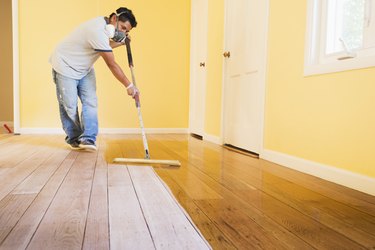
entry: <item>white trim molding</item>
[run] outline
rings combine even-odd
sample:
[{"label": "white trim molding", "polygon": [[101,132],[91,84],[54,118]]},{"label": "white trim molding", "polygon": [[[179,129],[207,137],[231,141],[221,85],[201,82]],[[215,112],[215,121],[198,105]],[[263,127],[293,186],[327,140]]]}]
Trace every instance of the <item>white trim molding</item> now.
[{"label": "white trim molding", "polygon": [[[268,80],[268,47],[266,46],[262,52],[264,57],[259,70],[260,74],[259,76],[261,83],[259,87],[259,115],[260,113],[259,122],[259,141],[256,153],[261,153],[263,148],[264,134],[265,115],[266,93],[266,84]],[[222,60],[222,80],[221,89],[222,93],[221,102],[221,111],[220,128],[221,130],[219,139],[215,139],[214,143],[222,145],[227,142],[225,135],[225,109],[227,100],[225,100],[225,89],[227,81],[227,76],[226,72],[227,62],[226,60]],[[265,22],[264,25],[265,30],[263,36],[265,45],[266,44],[267,46],[269,38],[268,36],[269,30],[270,4],[270,0],[264,0],[265,8],[264,18],[263,16]],[[228,16],[228,12],[227,10],[228,6],[231,2],[231,0],[225,0],[224,23],[223,50],[223,52],[228,50],[227,46],[227,41],[226,37],[228,34],[228,26],[227,22]]]},{"label": "white trim molding", "polygon": [[203,138],[203,140],[219,145],[222,145],[222,139],[218,136],[216,136],[204,133]]},{"label": "white trim molding", "polygon": [[15,134],[19,133],[20,129],[20,112],[19,83],[19,29],[18,4],[19,0],[12,0],[12,23],[13,55],[13,100],[14,118],[13,116],[14,122],[14,132]]},{"label": "white trim molding", "polygon": [[[327,33],[332,34],[331,30],[328,33],[327,20],[327,1],[323,0],[307,0],[307,23],[305,37],[305,51],[304,72],[304,76],[309,76],[357,69],[373,67],[375,66],[375,56],[374,39],[375,19],[370,17],[375,13],[375,6],[370,4],[366,4],[366,9],[369,16],[368,27],[364,29],[363,35],[370,38],[371,42],[367,44],[364,42],[363,46],[352,51],[347,48],[343,44],[343,50],[339,52],[327,54],[325,51],[327,39]],[[345,43],[342,39],[342,43],[345,44]]]},{"label": "white trim molding", "polygon": [[[20,130],[19,130],[21,134],[64,134],[64,132],[62,128],[20,128]],[[146,133],[155,134],[185,134],[189,133],[187,128],[146,128],[145,131]],[[138,128],[100,128],[99,130],[99,134],[141,134],[141,130]]]},{"label": "white trim molding", "polygon": [[[186,134],[188,133],[188,129],[186,128],[145,128],[145,132],[149,134]],[[141,134],[141,129],[139,128],[101,128],[103,129],[99,129],[99,133],[106,134]]]},{"label": "white trim molding", "polygon": [[316,177],[338,184],[363,192],[371,195],[375,195],[375,178],[374,178],[345,170],[300,158],[282,153],[270,150],[265,149],[260,156],[261,158],[281,165]]}]

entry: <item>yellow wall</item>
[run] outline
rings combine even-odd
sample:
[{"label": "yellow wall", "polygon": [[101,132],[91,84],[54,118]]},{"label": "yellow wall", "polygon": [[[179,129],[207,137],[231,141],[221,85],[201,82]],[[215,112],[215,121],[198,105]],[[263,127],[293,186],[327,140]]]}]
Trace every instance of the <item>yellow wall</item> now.
[{"label": "yellow wall", "polygon": [[[369,176],[375,176],[375,159],[373,155],[375,147],[375,69],[373,68],[306,77],[303,76],[304,53],[306,24],[306,1],[282,1],[270,0],[270,17],[264,143],[264,148]],[[129,0],[125,3],[134,11],[140,24],[132,33],[135,71],[142,94],[142,110],[147,127],[162,128],[184,128],[188,127],[190,1],[144,1]],[[42,0],[20,0],[20,59],[21,127],[60,127],[57,104],[48,58],[55,45],[79,23],[97,15],[106,15],[121,5],[123,1],[107,0],[56,1]],[[219,137],[221,132],[222,64],[224,16],[224,1],[209,0],[209,16],[206,112],[205,133]],[[96,65],[98,85],[100,126],[105,128],[118,127],[139,127],[133,101],[127,97],[123,88],[113,77],[100,58]],[[124,48],[119,48],[115,54],[120,64],[127,68]]]},{"label": "yellow wall", "polygon": [[205,133],[215,136],[220,137],[221,133],[221,112],[222,84],[223,56],[222,56],[224,45],[223,46],[224,36],[224,0],[208,0],[208,40],[207,63],[206,67],[207,71],[206,100],[206,108]]},{"label": "yellow wall", "polygon": [[283,1],[271,0],[269,37],[268,76],[266,100],[265,127],[265,148],[306,159],[369,176],[375,177],[375,84],[375,68],[357,70],[307,77],[303,77],[304,53],[306,22],[306,1]]},{"label": "yellow wall", "polygon": [[13,73],[12,69],[13,65],[12,50],[12,0],[0,0],[0,18],[1,28],[0,51],[0,121],[13,121]]},{"label": "yellow wall", "polygon": [[[190,1],[173,1],[165,0],[157,1],[135,0],[122,1],[114,0],[83,0],[77,1],[71,0],[61,1],[39,0],[19,0],[20,68],[20,112],[21,128],[32,127],[38,128],[49,127],[57,128],[61,127],[59,118],[58,107],[51,75],[51,69],[48,60],[50,54],[58,42],[80,23],[100,15],[108,15],[120,6],[124,6],[133,10],[138,21],[138,26],[131,31],[132,41],[132,49],[137,83],[141,92],[142,110],[145,126],[153,128],[188,128],[189,61]],[[134,103],[127,95],[125,89],[112,75],[101,58],[96,62],[97,88],[99,103],[99,122],[101,128],[127,128],[138,127],[138,120]],[[115,49],[116,59],[130,79],[125,51],[125,47]]]}]

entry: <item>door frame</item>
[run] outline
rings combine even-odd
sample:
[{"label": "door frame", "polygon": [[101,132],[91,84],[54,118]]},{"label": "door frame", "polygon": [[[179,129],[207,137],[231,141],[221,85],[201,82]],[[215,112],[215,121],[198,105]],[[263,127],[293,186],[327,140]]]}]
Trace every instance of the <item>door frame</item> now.
[{"label": "door frame", "polygon": [[13,118],[14,134],[20,134],[20,106],[19,83],[19,11],[18,0],[12,0],[12,23],[13,55],[13,109],[14,111]]},{"label": "door frame", "polygon": [[[195,61],[195,50],[194,43],[195,45],[195,40],[200,38],[193,34],[197,33],[191,29],[190,32],[190,72],[189,107],[189,133],[192,133],[192,122],[193,102],[196,98],[194,90],[200,87],[195,80],[198,73],[196,69],[196,64],[200,62]],[[204,98],[202,103],[203,109],[203,121],[201,121],[203,124],[202,131],[197,131],[202,133],[200,135],[204,138],[206,136],[205,129],[206,107],[206,98]],[[205,81],[201,88],[203,92],[203,96],[206,97],[207,81],[207,72],[205,68]],[[193,1],[201,1],[199,0],[191,0],[191,18],[193,15],[194,10],[193,7]],[[208,23],[208,10],[209,6],[208,4],[208,0],[205,0],[207,4],[207,15],[203,16],[206,18],[207,25]],[[206,53],[205,63],[207,63],[207,55],[208,51],[207,48],[207,44],[205,44],[205,55]],[[193,27],[192,20],[191,21],[191,28]],[[207,28],[208,30],[208,25]]]},{"label": "door frame", "polygon": [[[260,111],[261,115],[260,126],[260,137],[259,154],[260,158],[263,154],[264,148],[264,136],[265,114],[265,108],[266,84],[268,77],[268,66],[267,68],[268,60],[268,44],[269,22],[269,16],[270,0],[265,0],[266,2],[266,28],[265,35],[264,39],[267,45],[266,46],[264,54],[265,58],[264,59],[264,65],[262,65],[262,69],[263,73],[260,77],[261,81],[260,103]],[[225,104],[226,100],[225,95],[225,87],[228,82],[226,59],[223,59],[223,69],[222,73],[223,75],[222,88],[221,121],[221,132],[220,139],[222,145],[225,141],[224,135],[225,127]],[[227,12],[228,6],[232,0],[225,0],[224,7],[224,45],[223,52],[227,50],[227,41],[226,37],[227,31]]]}]

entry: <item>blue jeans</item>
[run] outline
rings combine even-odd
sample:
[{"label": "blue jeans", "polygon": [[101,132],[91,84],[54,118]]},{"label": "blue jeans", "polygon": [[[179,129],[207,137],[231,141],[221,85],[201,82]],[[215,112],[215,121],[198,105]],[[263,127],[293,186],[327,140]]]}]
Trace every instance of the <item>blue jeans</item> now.
[{"label": "blue jeans", "polygon": [[[52,70],[53,79],[55,83],[56,87],[57,98],[59,103],[60,116],[63,128],[67,136],[65,139],[67,143],[71,144],[78,141],[85,141],[89,140],[95,142],[98,131],[97,104],[95,72],[93,68],[86,76],[78,80],[67,77],[60,74],[54,70]],[[78,109],[78,96],[82,104],[81,120],[80,120]]]}]

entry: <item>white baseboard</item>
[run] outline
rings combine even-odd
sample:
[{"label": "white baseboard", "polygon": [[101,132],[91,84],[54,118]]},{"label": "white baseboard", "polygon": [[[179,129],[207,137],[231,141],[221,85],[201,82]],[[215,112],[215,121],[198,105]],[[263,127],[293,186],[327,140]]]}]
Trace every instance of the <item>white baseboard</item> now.
[{"label": "white baseboard", "polygon": [[209,142],[211,142],[215,144],[220,145],[222,144],[222,141],[220,137],[211,135],[205,133],[203,136],[203,140],[205,140]]},{"label": "white baseboard", "polygon": [[[64,134],[64,132],[62,128],[20,128],[20,134]],[[189,131],[188,130],[187,128],[146,128],[145,131],[146,133],[155,134],[185,134]],[[99,130],[99,134],[140,134],[141,130],[138,128],[100,128]]]},{"label": "white baseboard", "polygon": [[64,132],[62,128],[21,128],[23,127],[19,128],[19,133],[22,134],[64,134]]},{"label": "white baseboard", "polygon": [[[145,133],[152,134],[186,134],[188,133],[188,129],[186,128],[145,128]],[[106,134],[140,134],[141,132],[140,128],[101,128],[103,129],[99,129],[99,133]]]},{"label": "white baseboard", "polygon": [[371,195],[375,195],[375,178],[370,177],[366,176],[360,174],[315,162],[307,160],[293,156],[270,150],[264,149],[259,157],[272,162],[273,162],[298,171],[315,176],[328,181],[332,182],[357,190]]}]

